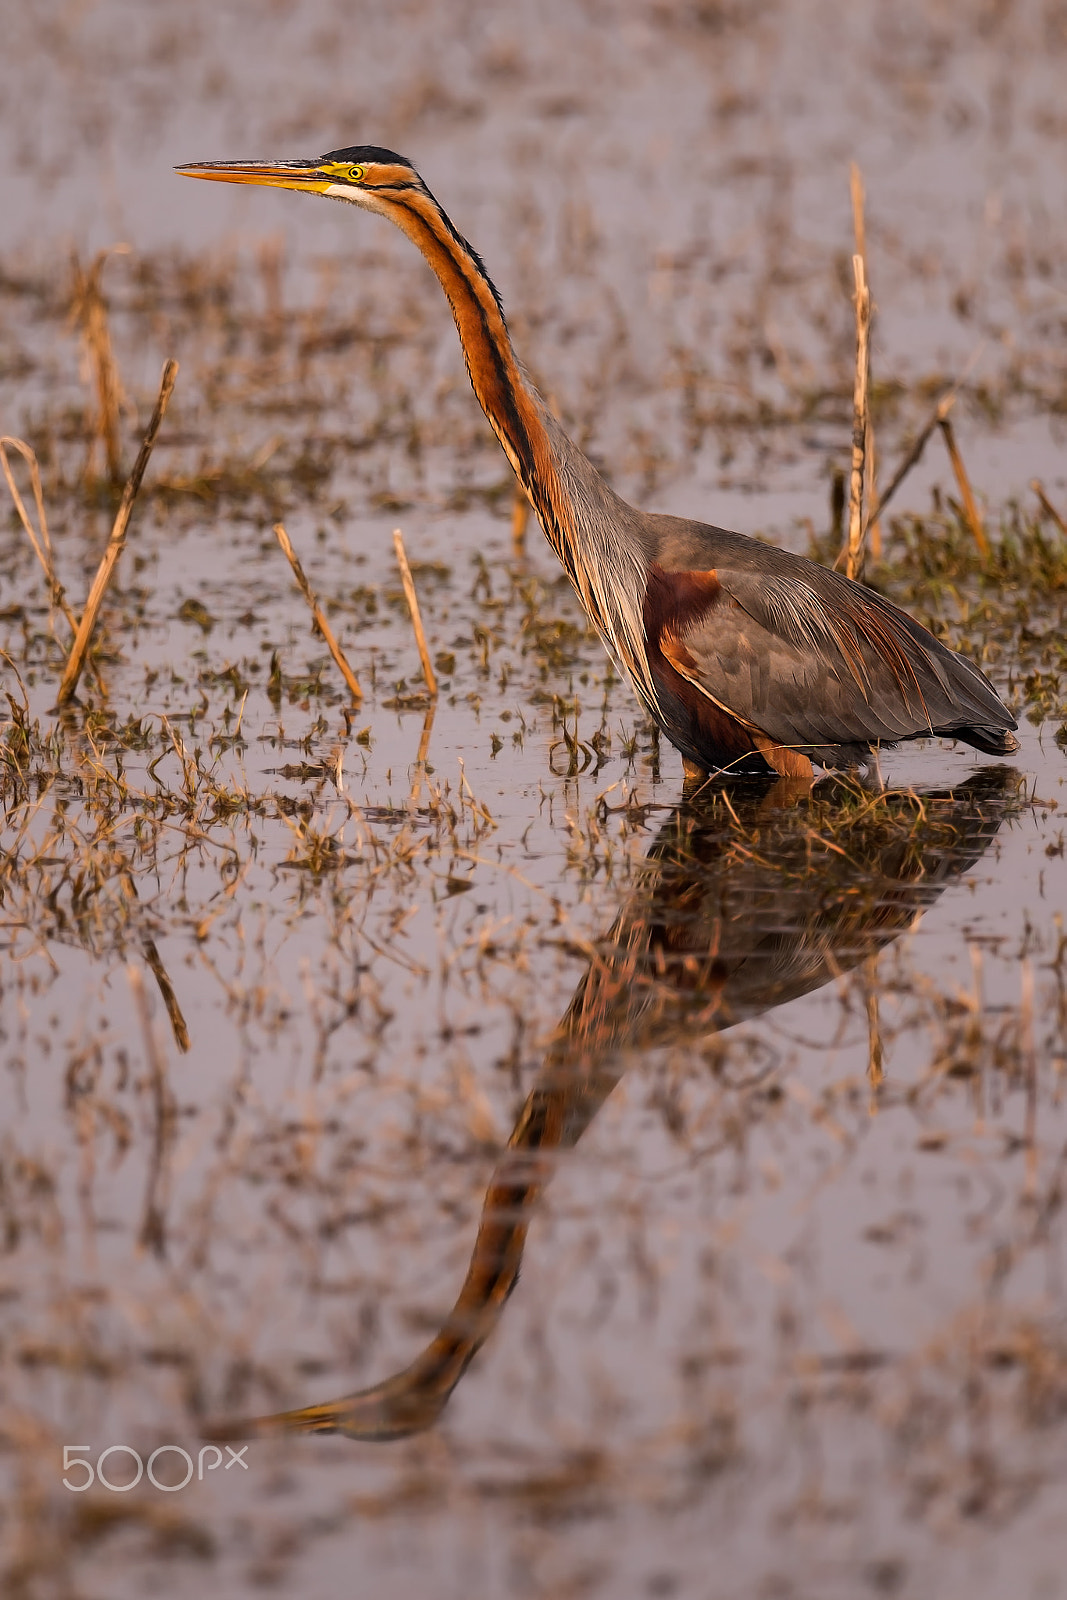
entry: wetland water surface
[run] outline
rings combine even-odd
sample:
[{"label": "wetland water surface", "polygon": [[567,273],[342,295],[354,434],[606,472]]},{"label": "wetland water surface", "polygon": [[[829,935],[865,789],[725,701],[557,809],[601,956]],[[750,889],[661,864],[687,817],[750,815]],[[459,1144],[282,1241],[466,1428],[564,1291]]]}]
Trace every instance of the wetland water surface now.
[{"label": "wetland water surface", "polygon": [[[16,516],[0,521],[0,1588],[5,1596],[406,1595],[1063,1596],[1067,1462],[1065,763],[1067,539],[1029,485],[1067,507],[1062,6],[1014,6],[628,5],[138,6],[27,7],[4,27],[0,270],[0,428],[36,449],[60,580],[79,611],[115,511],[68,258],[124,241],[99,274],[122,392],[120,450],[129,469],[167,355],[182,364],[77,708],[53,710],[69,636]],[[409,244],[375,219],[285,196],[208,190],[168,176],[185,159],[308,154],[362,139],[409,152],[502,287],[518,346],[571,429],[629,498],[805,548],[829,548],[831,474],[848,460],[851,384],[849,159],[863,166],[876,319],[874,417],[885,474],[946,384],[970,368],[952,414],[993,547],[977,554],[939,438],[901,491],[870,578],[983,665],[1020,715],[1022,750],[1007,764],[931,741],[882,756],[883,794],[836,778],[807,794],[734,784],[682,805],[680,760],[652,737],[532,526],[516,551],[508,468],[470,394],[446,306]],[[366,692],[353,708],[270,531],[281,516]],[[402,524],[442,691],[428,702],[389,534]]]}]

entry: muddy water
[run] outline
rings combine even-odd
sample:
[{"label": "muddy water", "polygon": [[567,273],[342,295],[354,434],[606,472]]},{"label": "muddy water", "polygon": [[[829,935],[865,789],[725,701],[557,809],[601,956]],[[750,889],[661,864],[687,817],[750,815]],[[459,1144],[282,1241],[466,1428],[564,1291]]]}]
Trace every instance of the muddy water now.
[{"label": "muddy water", "polygon": [[[0,1417],[4,1594],[448,1595],[1061,1595],[1067,1430],[1064,1246],[1064,556],[1029,480],[1064,508],[1063,9],[785,5],[139,7],[108,3],[29,7],[4,23],[0,425],[37,449],[59,576],[79,604],[113,517],[83,352],[70,319],[69,255],[127,243],[103,268],[128,467],[168,354],[182,365],[79,710],[52,710],[67,639],[21,527],[5,513],[0,548],[2,854],[0,858]],[[827,531],[829,477],[847,454],[851,373],[849,159],[863,167],[876,312],[876,425],[885,463],[961,372],[956,431],[1000,555],[983,575],[948,504],[956,489],[937,440],[901,494],[879,581],[982,661],[1022,714],[1022,751],[1009,767],[935,742],[884,756],[885,794],[827,783],[809,797],[735,788],[681,808],[680,764],[611,673],[535,530],[514,550],[509,472],[471,397],[440,291],[403,240],[372,219],[285,196],[182,185],[171,165],[214,156],[309,154],[356,139],[392,143],[412,155],[500,283],[521,350],[573,430],[628,496],[803,547]],[[270,533],[282,516],[366,691],[353,709]],[[442,687],[430,707],[391,551],[403,526]],[[66,1488],[62,1451],[92,1461],[117,1444],[91,1489]]]}]

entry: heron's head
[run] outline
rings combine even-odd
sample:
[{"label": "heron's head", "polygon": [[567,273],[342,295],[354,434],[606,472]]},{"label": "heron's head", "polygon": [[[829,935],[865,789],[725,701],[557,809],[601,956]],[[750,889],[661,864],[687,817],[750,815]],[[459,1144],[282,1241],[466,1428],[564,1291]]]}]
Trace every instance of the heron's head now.
[{"label": "heron's head", "polygon": [[190,164],[175,168],[180,175],[223,182],[278,187],[318,194],[350,202],[371,210],[385,212],[406,194],[425,189],[409,161],[393,152],[376,146],[356,146],[330,152],[320,158],[269,162],[211,162]]}]

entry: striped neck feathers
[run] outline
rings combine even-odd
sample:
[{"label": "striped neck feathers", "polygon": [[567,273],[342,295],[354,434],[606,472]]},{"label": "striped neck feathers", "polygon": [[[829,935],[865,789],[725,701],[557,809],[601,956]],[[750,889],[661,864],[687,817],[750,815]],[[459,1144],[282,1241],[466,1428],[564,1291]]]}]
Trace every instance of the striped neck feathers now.
[{"label": "striped neck feathers", "polygon": [[582,451],[569,438],[528,379],[514,353],[500,301],[480,259],[425,188],[412,186],[393,198],[387,213],[419,248],[440,281],[453,312],[473,389],[539,518],[547,536],[609,652],[632,677],[643,702],[655,711],[657,699],[645,648],[642,621],[646,566],[634,525],[636,513],[610,489]]}]

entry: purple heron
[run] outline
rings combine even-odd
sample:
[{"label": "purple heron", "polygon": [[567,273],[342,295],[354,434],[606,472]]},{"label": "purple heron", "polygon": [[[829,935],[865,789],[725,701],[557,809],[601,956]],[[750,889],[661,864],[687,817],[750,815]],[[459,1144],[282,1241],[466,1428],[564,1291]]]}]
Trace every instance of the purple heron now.
[{"label": "purple heron", "polygon": [[354,146],[309,161],[197,163],[176,169],[188,177],[292,189],[346,201],[388,217],[417,245],[440,280],[454,316],[474,391],[607,652],[627,671],[641,703],[681,753],[689,780],[717,770],[811,778],[813,762],[824,767],[863,765],[875,746],[931,735],[961,739],[992,755],[1016,751],[1015,720],[982,672],[879,594],[805,558],[696,521],[641,511],[619,498],[562,428],[525,373],[513,349],[501,302],[477,252],[464,240],[408,160],[377,146]]}]

